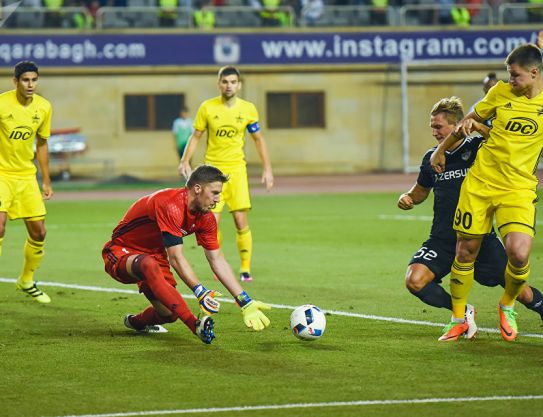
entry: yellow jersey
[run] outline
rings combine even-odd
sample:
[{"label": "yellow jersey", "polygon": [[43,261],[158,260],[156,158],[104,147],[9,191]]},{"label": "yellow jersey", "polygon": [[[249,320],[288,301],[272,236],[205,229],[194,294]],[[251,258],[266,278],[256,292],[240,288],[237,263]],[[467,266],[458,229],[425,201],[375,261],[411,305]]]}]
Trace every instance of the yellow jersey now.
[{"label": "yellow jersey", "polygon": [[198,111],[193,124],[194,129],[201,131],[207,131],[207,149],[205,155],[206,164],[219,166],[232,166],[245,164],[244,146],[246,129],[251,133],[259,132],[260,128],[258,123],[259,117],[257,110],[253,103],[244,100],[237,97],[234,105],[231,107],[226,106],[222,101],[221,96],[204,101],[201,105]]},{"label": "yellow jersey", "polygon": [[51,104],[41,96],[34,94],[32,102],[25,108],[17,99],[15,90],[0,94],[0,174],[4,174],[19,177],[35,176],[36,168],[33,162],[34,156],[34,142],[37,134],[43,139],[47,139],[50,135],[52,112]]},{"label": "yellow jersey", "polygon": [[477,154],[475,162],[468,174],[499,188],[508,190],[529,189],[535,190],[537,183],[535,173],[543,148],[543,92],[529,100],[526,96],[518,96],[512,92],[509,84],[499,81],[475,107],[474,111],[483,120],[492,119],[492,126],[487,140]]}]

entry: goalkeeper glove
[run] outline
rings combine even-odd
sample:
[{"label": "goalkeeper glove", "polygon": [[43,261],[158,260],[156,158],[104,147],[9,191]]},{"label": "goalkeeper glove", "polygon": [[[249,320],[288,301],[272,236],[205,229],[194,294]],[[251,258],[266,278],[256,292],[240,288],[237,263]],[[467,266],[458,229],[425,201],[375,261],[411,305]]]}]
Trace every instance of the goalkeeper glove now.
[{"label": "goalkeeper glove", "polygon": [[200,284],[199,284],[192,288],[194,294],[198,300],[199,306],[203,313],[207,315],[211,315],[219,312],[220,307],[220,303],[214,298],[223,295],[217,291],[213,290],[208,290]]},{"label": "goalkeeper glove", "polygon": [[263,310],[270,310],[271,306],[262,302],[251,299],[245,291],[244,291],[235,298],[236,303],[241,307],[244,322],[246,326],[252,328],[256,331],[261,331],[270,325],[270,321],[262,311]]}]

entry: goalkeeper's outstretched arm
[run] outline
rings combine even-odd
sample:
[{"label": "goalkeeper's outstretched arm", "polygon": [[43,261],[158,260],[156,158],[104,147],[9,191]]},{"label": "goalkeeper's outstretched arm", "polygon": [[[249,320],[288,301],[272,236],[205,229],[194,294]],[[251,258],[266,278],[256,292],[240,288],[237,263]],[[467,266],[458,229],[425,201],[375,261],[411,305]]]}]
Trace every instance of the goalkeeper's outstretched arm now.
[{"label": "goalkeeper's outstretched arm", "polygon": [[243,289],[237,280],[230,266],[222,254],[220,250],[204,250],[207,259],[213,271],[220,281],[227,289],[234,298],[235,302],[241,309],[245,325],[257,331],[262,330],[270,324],[270,321],[262,311],[271,309],[271,306],[259,301],[253,300]]}]

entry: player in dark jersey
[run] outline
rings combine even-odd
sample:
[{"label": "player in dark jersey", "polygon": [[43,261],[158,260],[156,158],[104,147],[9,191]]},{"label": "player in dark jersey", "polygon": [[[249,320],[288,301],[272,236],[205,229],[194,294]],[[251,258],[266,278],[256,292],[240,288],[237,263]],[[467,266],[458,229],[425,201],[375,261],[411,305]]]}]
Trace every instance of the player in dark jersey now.
[{"label": "player in dark jersey", "polygon": [[[452,227],[461,186],[469,168],[475,159],[478,148],[484,139],[478,135],[458,142],[455,148],[446,152],[446,170],[439,174],[435,173],[430,165],[429,159],[435,147],[427,151],[422,161],[417,181],[409,191],[401,195],[398,202],[398,207],[404,210],[408,210],[425,201],[433,188],[434,194],[434,216],[429,239],[425,241],[411,259],[405,276],[407,289],[425,303],[434,307],[452,309],[451,295],[440,285],[443,278],[450,273],[455,256],[456,234]],[[507,264],[507,259],[503,245],[494,230],[484,238],[479,256],[475,264],[475,279],[482,285],[492,287],[497,285],[504,286],[504,271]],[[456,97],[440,99],[431,110],[430,125],[434,138],[440,143],[454,130],[455,126],[463,117],[462,102]],[[526,307],[538,313],[543,320],[543,297],[537,289],[526,286],[519,299]],[[477,331],[474,308],[468,304],[466,311],[466,317],[469,327],[465,336],[472,339]],[[486,136],[488,128],[480,123],[476,130]]]},{"label": "player in dark jersey", "polygon": [[[245,324],[257,331],[262,330],[269,325],[270,321],[261,310],[270,310],[270,306],[250,298],[237,281],[231,268],[221,253],[217,239],[217,224],[211,210],[219,202],[223,184],[229,179],[219,169],[208,165],[202,165],[193,172],[184,188],[164,189],[143,197],[133,204],[113,232],[111,240],[106,243],[102,252],[106,272],[119,282],[126,284],[136,283],[151,305],[140,314],[125,316],[125,327],[142,332],[166,332],[161,324],[182,320],[187,327],[205,343],[210,343],[214,337],[214,321],[210,316],[219,311],[220,304],[215,298],[220,293],[203,287],[183,253],[183,237],[194,233],[198,244],[203,247],[207,259],[215,275],[234,297],[241,310]],[[175,288],[176,284],[170,266],[194,293],[204,315],[199,321],[190,310],[180,293]]]}]

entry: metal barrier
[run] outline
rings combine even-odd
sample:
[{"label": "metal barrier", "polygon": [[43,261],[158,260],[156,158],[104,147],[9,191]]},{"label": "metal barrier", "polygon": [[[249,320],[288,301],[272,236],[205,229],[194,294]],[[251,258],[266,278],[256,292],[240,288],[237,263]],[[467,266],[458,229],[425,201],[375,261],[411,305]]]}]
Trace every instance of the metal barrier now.
[{"label": "metal barrier", "polygon": [[189,28],[193,27],[193,9],[189,7],[181,7],[173,9],[163,9],[159,7],[101,7],[96,14],[96,29],[125,28],[149,28],[166,27]]},{"label": "metal barrier", "polygon": [[296,23],[296,16],[293,8],[289,6],[284,6],[278,7],[272,10],[268,10],[264,8],[257,8],[249,6],[210,6],[202,8],[202,11],[212,11],[215,16],[215,27],[220,28],[251,27],[293,27]]},{"label": "metal barrier", "polygon": [[86,7],[64,7],[57,9],[51,9],[40,7],[17,7],[4,23],[4,27],[16,29],[41,28],[78,28],[80,29],[92,27],[92,16]]},{"label": "metal barrier", "polygon": [[[311,19],[303,15],[298,17],[291,6],[280,7],[273,11],[249,6],[216,6],[204,7],[201,11],[212,11],[215,16],[215,28],[237,28],[270,26],[337,27],[384,26],[431,26],[447,24],[453,25],[450,13],[451,7],[446,5],[430,4],[417,4],[383,8],[368,6],[324,6],[321,16]],[[187,6],[169,10],[154,6],[132,6],[128,7],[101,7],[94,18],[86,7],[64,7],[54,10],[41,7],[17,7],[5,21],[3,29],[35,29],[48,28],[89,29],[95,27],[99,30],[113,28],[159,28],[163,27],[194,28],[194,9]],[[487,4],[466,4],[455,4],[455,8],[466,8],[471,14],[470,25],[543,24],[543,4],[502,4],[496,10]]]},{"label": "metal barrier", "polygon": [[[399,26],[412,26],[429,25],[433,26],[442,24],[449,25],[455,24],[451,22],[440,23],[440,17],[451,17],[450,11],[452,10],[452,6],[435,4],[433,5],[430,4],[426,5],[406,5],[399,8]],[[473,14],[470,21],[470,25],[492,25],[494,22],[493,10],[491,6],[487,4],[455,4],[454,8],[465,8]]]},{"label": "metal barrier", "polygon": [[521,24],[532,23],[541,25],[543,22],[543,4],[501,4],[498,9],[498,24],[502,25],[515,24]]},{"label": "metal barrier", "polygon": [[379,8],[371,6],[324,6],[322,15],[315,19],[309,19],[304,16],[303,10],[298,22],[300,26],[323,27],[328,27],[379,26],[388,26],[393,25],[396,19],[396,9],[393,7],[383,8]]}]

